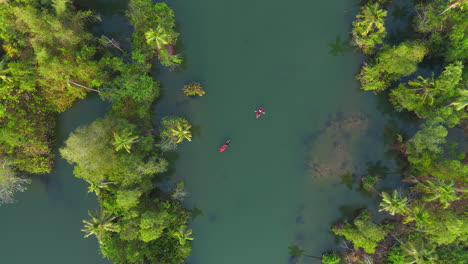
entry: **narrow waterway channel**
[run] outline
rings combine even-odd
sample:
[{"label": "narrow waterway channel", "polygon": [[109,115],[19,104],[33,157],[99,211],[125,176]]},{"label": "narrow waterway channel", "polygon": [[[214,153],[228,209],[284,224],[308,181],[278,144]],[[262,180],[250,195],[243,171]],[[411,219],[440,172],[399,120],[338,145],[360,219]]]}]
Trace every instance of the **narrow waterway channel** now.
[{"label": "narrow waterway channel", "polygon": [[[384,115],[378,111],[375,96],[359,91],[354,76],[358,71],[362,57],[352,53],[345,44],[358,6],[352,0],[310,1],[249,0],[231,1],[202,0],[198,1],[176,1],[168,3],[175,9],[186,63],[185,69],[177,72],[164,71],[158,75],[163,84],[163,99],[155,106],[158,117],[173,114],[186,116],[193,123],[195,134],[192,143],[183,144],[176,156],[174,177],[185,181],[190,195],[185,203],[190,207],[197,207],[204,213],[192,223],[195,238],[193,252],[189,260],[190,264],[288,263],[288,245],[298,244],[310,254],[320,255],[321,251],[336,247],[336,241],[330,231],[330,225],[339,218],[366,204],[375,209],[376,200],[342,184],[351,172],[361,176],[365,173],[369,161],[385,163],[383,139]],[[206,89],[206,96],[194,99],[184,97],[180,89],[187,81],[200,81]],[[226,153],[218,153],[217,148],[228,138],[233,139],[229,149]],[[254,110],[261,106],[265,108],[266,114],[259,119],[255,119]]]},{"label": "narrow waterway channel", "polygon": [[[164,115],[184,115],[194,126],[193,142],[183,144],[176,153],[170,155],[174,160],[172,178],[185,181],[189,194],[186,201],[188,208],[200,208],[204,214],[195,219],[191,226],[194,232],[193,251],[188,264],[283,264],[288,263],[288,245],[298,244],[310,254],[319,255],[322,250],[336,247],[336,242],[329,230],[331,224],[354,209],[366,205],[376,209],[375,200],[357,190],[356,184],[350,187],[343,183],[354,173],[358,176],[365,173],[369,161],[386,163],[383,130],[388,118],[378,110],[376,97],[359,91],[354,77],[362,60],[345,45],[352,20],[358,8],[357,3],[348,0],[320,1],[241,0],[237,1],[202,0],[197,1],[175,0],[167,3],[175,10],[181,44],[179,49],[187,59],[183,69],[176,71],[154,71],[163,86],[162,97],[155,106],[157,121]],[[71,166],[59,157],[52,175],[34,178],[30,190],[17,196],[18,204],[0,208],[0,252],[2,263],[21,264],[82,264],[107,263],[99,254],[96,239],[83,239],[81,220],[87,218],[87,211],[96,208],[95,198],[86,192],[86,183],[73,177]],[[116,0],[82,1],[81,4],[99,11],[103,23],[94,30],[120,40],[126,47],[131,29],[123,17],[126,1]],[[58,147],[76,127],[87,124],[104,115],[109,106],[95,96],[90,96],[59,117],[57,143]],[[184,96],[181,91],[183,84],[190,81],[201,82],[207,93],[204,97],[192,99]],[[228,138],[232,139],[230,150],[219,154],[216,149]],[[267,113],[256,121],[253,110],[262,105]]]}]

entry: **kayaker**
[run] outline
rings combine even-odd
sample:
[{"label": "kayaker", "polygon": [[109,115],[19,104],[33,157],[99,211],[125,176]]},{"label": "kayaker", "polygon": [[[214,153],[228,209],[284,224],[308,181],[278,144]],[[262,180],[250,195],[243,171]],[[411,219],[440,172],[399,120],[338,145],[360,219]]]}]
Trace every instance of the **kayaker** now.
[{"label": "kayaker", "polygon": [[228,147],[231,141],[230,139],[228,140],[219,148],[219,152],[224,152]]},{"label": "kayaker", "polygon": [[261,107],[259,109],[254,112],[256,112],[256,116],[257,120],[262,114],[265,114],[264,109],[265,108]]}]

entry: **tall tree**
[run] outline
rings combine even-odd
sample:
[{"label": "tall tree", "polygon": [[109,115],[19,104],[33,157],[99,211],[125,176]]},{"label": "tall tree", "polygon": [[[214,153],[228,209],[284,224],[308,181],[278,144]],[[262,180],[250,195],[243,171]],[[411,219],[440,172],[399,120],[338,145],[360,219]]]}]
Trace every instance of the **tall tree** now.
[{"label": "tall tree", "polygon": [[9,162],[5,159],[0,158],[0,204],[7,204],[15,202],[14,195],[17,192],[23,192],[27,189],[27,185],[31,182],[29,179],[22,178],[17,176],[13,168]]},{"label": "tall tree", "polygon": [[117,232],[120,228],[113,222],[118,216],[113,216],[109,214],[106,214],[102,209],[98,215],[97,215],[90,211],[88,213],[92,220],[83,220],[84,227],[81,231],[86,233],[84,237],[86,238],[92,235],[95,235],[99,242],[102,243],[102,239],[105,232]]},{"label": "tall tree", "polygon": [[455,181],[451,180],[446,181],[438,179],[433,180],[429,180],[419,184],[416,188],[424,192],[423,200],[431,202],[438,200],[443,206],[443,208],[448,208],[451,202],[461,199],[457,195],[454,187]]},{"label": "tall tree", "polygon": [[124,129],[121,133],[117,133],[113,132],[113,139],[112,143],[114,146],[116,151],[118,151],[122,149],[125,149],[129,154],[131,149],[131,145],[139,141],[139,136],[133,136],[131,131],[127,130],[129,129]]},{"label": "tall tree", "polygon": [[158,25],[156,29],[155,30],[151,29],[146,32],[145,34],[146,40],[148,44],[149,45],[159,50],[165,48],[164,45],[170,44],[171,37],[170,33],[166,31],[164,27]]}]

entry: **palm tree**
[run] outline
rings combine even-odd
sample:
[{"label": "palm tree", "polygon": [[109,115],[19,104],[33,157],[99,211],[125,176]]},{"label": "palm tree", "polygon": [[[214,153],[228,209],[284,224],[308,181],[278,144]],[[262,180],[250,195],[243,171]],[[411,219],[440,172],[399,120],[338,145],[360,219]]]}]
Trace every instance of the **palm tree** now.
[{"label": "palm tree", "polygon": [[402,251],[406,254],[411,258],[411,262],[406,262],[406,264],[417,264],[430,263],[430,261],[434,259],[431,255],[434,251],[434,247],[432,246],[426,246],[422,240],[416,242],[410,241],[409,240],[406,244],[402,244],[401,247]]},{"label": "palm tree", "polygon": [[179,143],[186,139],[189,141],[191,141],[192,135],[190,130],[191,126],[191,125],[185,122],[177,122],[177,124],[169,131],[171,131],[171,135],[177,137],[177,139],[176,143]]},{"label": "palm tree", "polygon": [[361,36],[366,36],[370,33],[374,31],[375,29],[379,32],[384,32],[385,30],[384,24],[384,20],[387,14],[386,10],[380,9],[379,3],[372,4],[370,3],[362,8],[362,12],[356,16],[358,19],[355,25],[360,28],[359,32],[360,32]]},{"label": "palm tree", "polygon": [[461,199],[456,195],[457,190],[453,187],[454,185],[454,180],[449,180],[448,182],[438,179],[434,181],[430,180],[420,184],[420,189],[426,194],[423,196],[423,200],[428,201],[432,201],[439,200],[439,202],[443,204],[444,208],[448,208],[450,206],[450,202],[455,201]]},{"label": "palm tree", "polygon": [[306,256],[307,257],[319,259],[321,260],[322,258],[314,256],[304,254],[305,250],[304,250],[297,245],[295,244],[292,245],[288,247],[289,251],[289,255],[294,259],[296,259],[296,263],[300,263],[299,262],[302,256]]},{"label": "palm tree", "polygon": [[455,106],[455,110],[458,111],[462,110],[463,109],[467,106],[468,106],[468,91],[467,89],[459,90],[460,96],[456,101],[451,103],[449,106]]},{"label": "palm tree", "polygon": [[102,243],[102,239],[105,232],[118,232],[118,227],[113,221],[119,216],[114,216],[107,214],[102,210],[99,214],[100,215],[96,215],[90,211],[88,213],[92,220],[83,220],[84,228],[80,230],[86,233],[84,237],[86,238],[92,235],[95,235],[99,242]]},{"label": "palm tree", "polygon": [[157,26],[156,30],[151,29],[145,33],[146,42],[151,46],[157,49],[162,49],[165,45],[170,44],[172,38],[171,34],[167,32],[165,28],[159,25],[160,26]]},{"label": "palm tree", "polygon": [[443,90],[439,88],[436,88],[435,83],[434,76],[433,73],[431,77],[426,79],[420,76],[417,77],[417,79],[408,82],[408,85],[412,87],[416,90],[418,94],[421,94],[420,99],[420,104],[425,104],[432,105],[434,102],[434,98],[440,90],[441,91]]},{"label": "palm tree", "polygon": [[463,10],[468,4],[468,0],[450,0],[450,2],[452,2],[444,11],[437,15],[439,16],[443,14],[453,8],[460,6],[460,9]]},{"label": "palm tree", "polygon": [[190,241],[194,239],[194,238],[191,237],[192,233],[192,230],[190,229],[186,229],[186,226],[184,225],[180,226],[179,225],[179,229],[173,233],[174,237],[175,237],[179,240],[179,244],[183,246],[188,241]]},{"label": "palm tree", "polygon": [[405,197],[401,198],[401,196],[399,195],[397,190],[394,190],[391,197],[388,193],[382,191],[382,201],[379,205],[383,208],[378,211],[386,211],[391,215],[400,214],[404,215],[408,212],[408,208],[407,205],[408,199]]},{"label": "palm tree", "polygon": [[415,222],[417,227],[418,228],[423,228],[428,222],[429,214],[425,209],[423,205],[417,204],[410,208],[410,210],[403,223],[408,224],[406,223]]},{"label": "palm tree", "polygon": [[108,182],[102,181],[96,184],[90,181],[86,181],[91,185],[89,186],[88,187],[88,193],[94,192],[98,197],[102,191],[100,190],[107,189],[109,185],[113,183],[114,182]]},{"label": "palm tree", "polygon": [[133,136],[131,132],[126,129],[120,134],[120,135],[114,132],[113,134],[114,136],[112,143],[115,147],[115,150],[118,151],[122,149],[122,148],[126,150],[130,154],[131,144],[138,142],[138,136]]}]

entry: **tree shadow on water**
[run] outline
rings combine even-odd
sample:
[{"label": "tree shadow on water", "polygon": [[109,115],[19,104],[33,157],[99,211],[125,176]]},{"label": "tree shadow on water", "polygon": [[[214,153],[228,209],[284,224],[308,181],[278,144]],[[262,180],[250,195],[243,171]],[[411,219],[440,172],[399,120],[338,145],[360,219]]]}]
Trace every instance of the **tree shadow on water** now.
[{"label": "tree shadow on water", "polygon": [[333,56],[342,55],[347,52],[349,52],[353,50],[350,44],[350,40],[349,39],[341,40],[341,38],[338,34],[335,39],[335,42],[331,42],[327,43],[327,45],[329,48],[328,54],[332,55]]},{"label": "tree shadow on water", "polygon": [[191,129],[192,135],[197,137],[201,136],[201,126],[197,125],[192,125]]},{"label": "tree shadow on water", "polygon": [[167,180],[176,173],[176,168],[175,164],[176,162],[180,157],[180,156],[177,152],[173,151],[167,151],[169,152],[165,152],[163,156],[168,162],[168,167],[166,172],[157,175],[158,180]]},{"label": "tree shadow on water", "polygon": [[54,180],[54,176],[53,176],[49,174],[45,175],[39,175],[34,177],[38,177],[39,181],[45,186],[45,190],[50,200],[55,201],[61,201],[65,199],[65,196],[63,192],[63,188],[61,183],[55,179]]},{"label": "tree shadow on water", "polygon": [[356,175],[353,173],[351,172],[347,172],[339,176],[340,180],[340,184],[345,185],[348,189],[352,190],[353,189],[353,185],[356,184],[357,180],[356,179]]}]

